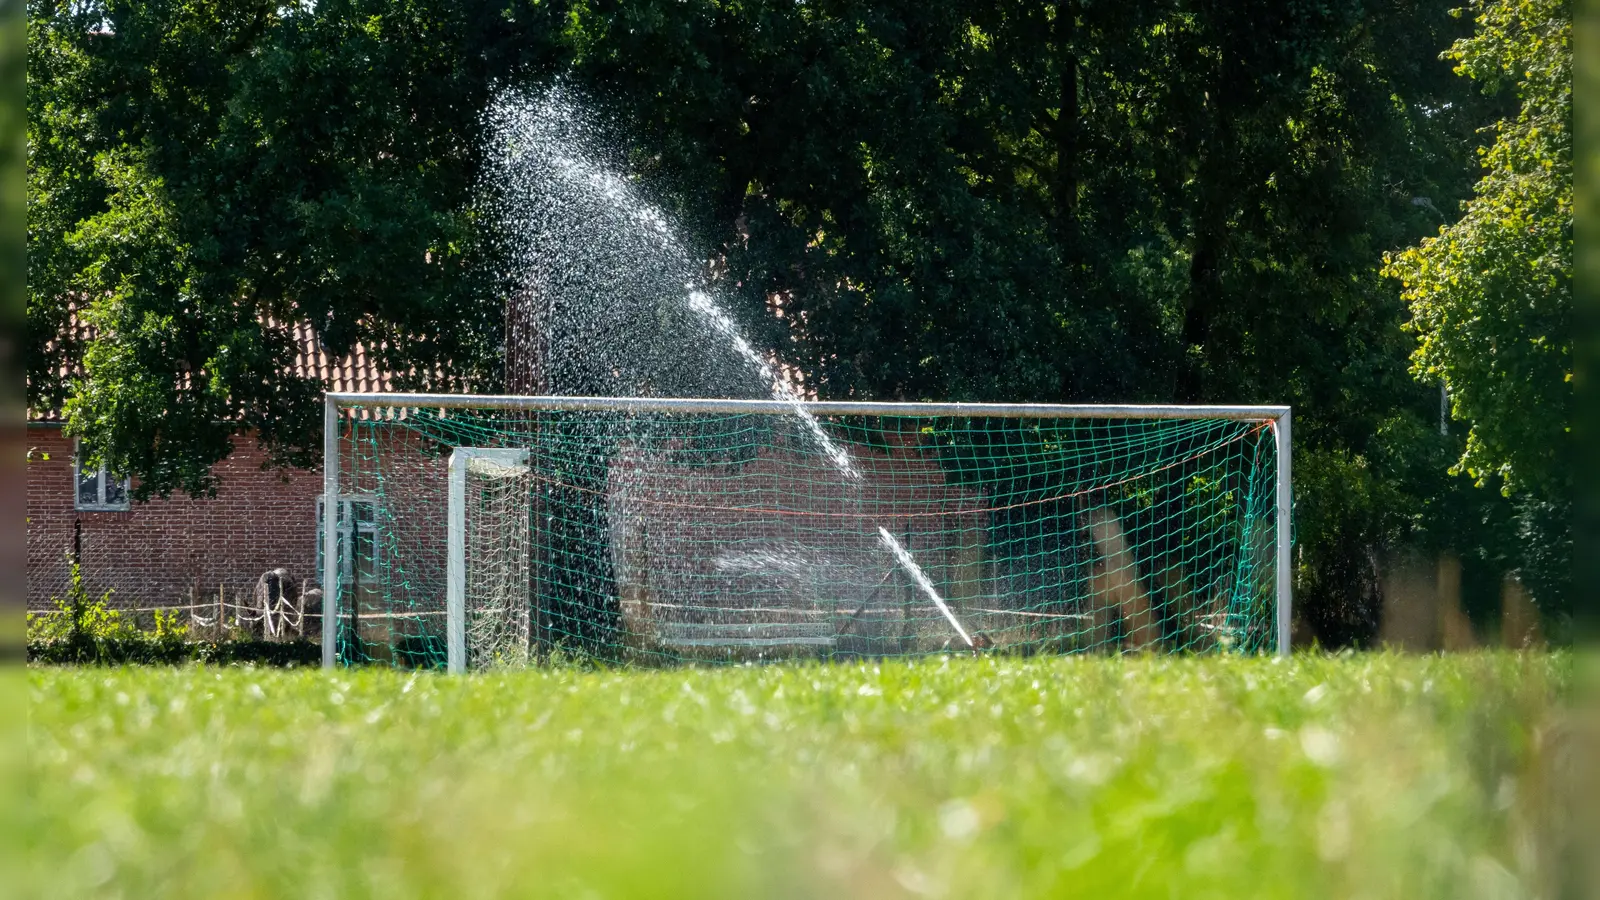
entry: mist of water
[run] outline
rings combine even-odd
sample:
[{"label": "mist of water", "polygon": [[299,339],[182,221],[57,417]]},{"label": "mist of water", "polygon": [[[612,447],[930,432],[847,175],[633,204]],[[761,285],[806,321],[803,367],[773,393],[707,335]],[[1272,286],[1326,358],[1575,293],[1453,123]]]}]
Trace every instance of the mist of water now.
[{"label": "mist of water", "polygon": [[771,385],[771,398],[787,403],[815,443],[841,475],[852,481],[859,481],[861,476],[852,463],[847,452],[828,436],[818,420],[804,407],[802,399],[785,380],[778,376],[770,364],[757,353],[724,310],[720,308],[707,292],[691,289],[688,293],[689,307],[698,313],[719,333],[725,336],[738,354],[749,363],[764,382]]},{"label": "mist of water", "polygon": [[[765,396],[789,404],[801,432],[848,485],[863,480],[847,451],[830,437],[766,354],[753,347],[729,311],[703,260],[690,251],[669,216],[628,180],[600,119],[566,87],[560,84],[540,91],[503,91],[485,114],[489,144],[487,176],[512,298],[506,315],[535,323],[542,352],[507,354],[540,367],[539,378],[551,394],[744,398]],[[969,645],[973,642],[904,545],[880,526],[881,543]],[[792,552],[785,559],[773,554],[728,561],[736,569],[761,565],[784,577],[795,578],[796,566],[809,565]]]},{"label": "mist of water", "polygon": [[929,598],[970,648],[975,645],[973,640],[935,588],[930,579],[904,546],[884,527],[879,526],[878,530],[881,541],[912,578],[917,585]]}]

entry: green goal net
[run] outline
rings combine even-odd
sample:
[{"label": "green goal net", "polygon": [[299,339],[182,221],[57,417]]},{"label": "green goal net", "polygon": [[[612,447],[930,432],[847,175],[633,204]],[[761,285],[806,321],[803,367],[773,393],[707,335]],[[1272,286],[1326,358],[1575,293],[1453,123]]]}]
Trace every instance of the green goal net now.
[{"label": "green goal net", "polygon": [[329,472],[340,503],[371,523],[366,541],[334,539],[326,583],[325,662],[476,669],[572,658],[635,665],[858,658],[947,653],[1257,652],[1279,648],[1285,611],[1287,410],[1273,408],[1077,407],[330,395]]}]

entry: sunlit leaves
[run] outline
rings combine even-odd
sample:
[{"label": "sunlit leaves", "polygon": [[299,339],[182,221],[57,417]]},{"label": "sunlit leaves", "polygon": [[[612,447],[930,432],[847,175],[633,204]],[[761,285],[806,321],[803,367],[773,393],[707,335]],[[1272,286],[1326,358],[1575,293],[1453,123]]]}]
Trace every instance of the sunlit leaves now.
[{"label": "sunlit leaves", "polygon": [[1516,115],[1494,125],[1494,143],[1482,152],[1486,171],[1462,219],[1416,247],[1391,257],[1386,272],[1402,281],[1420,342],[1413,359],[1415,373],[1426,381],[1443,381],[1450,391],[1453,417],[1471,424],[1467,444],[1457,467],[1480,482],[1497,482],[1509,493],[1523,488],[1561,497],[1569,483],[1573,197],[1571,131],[1571,11],[1565,0],[1500,0],[1474,5],[1479,31],[1449,52],[1463,71],[1490,89],[1513,88],[1521,105]]},{"label": "sunlit leaves", "polygon": [[[456,3],[331,0],[280,9],[250,0],[114,2],[96,4],[38,2],[30,12],[30,37],[42,76],[30,83],[30,285],[31,401],[47,408],[61,403],[58,372],[81,360],[84,371],[65,413],[88,448],[134,474],[138,493],[204,492],[215,486],[211,465],[229,453],[240,430],[263,443],[278,463],[311,465],[319,444],[316,400],[324,385],[293,365],[299,348],[289,329],[309,325],[322,349],[342,357],[358,343],[402,385],[457,389],[490,383],[497,374],[501,313],[474,213],[478,118],[493,81],[548,71],[552,58],[551,5],[514,0]],[[71,300],[97,332],[88,349],[54,346]]]}]

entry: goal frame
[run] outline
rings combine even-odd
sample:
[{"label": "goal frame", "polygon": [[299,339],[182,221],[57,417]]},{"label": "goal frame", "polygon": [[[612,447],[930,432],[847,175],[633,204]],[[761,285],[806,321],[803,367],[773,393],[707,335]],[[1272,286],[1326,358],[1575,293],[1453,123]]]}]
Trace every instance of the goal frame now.
[{"label": "goal frame", "polygon": [[[798,409],[820,417],[847,415],[884,416],[1109,419],[1221,419],[1264,422],[1273,429],[1276,456],[1275,489],[1275,653],[1281,656],[1289,653],[1292,606],[1292,408],[1288,406],[1234,405],[1027,404],[753,400],[727,399],[445,394],[392,392],[326,392],[324,413],[323,494],[325,509],[336,509],[340,498],[339,442],[342,411],[353,407],[387,406],[400,408],[658,412],[664,413],[793,415]],[[323,568],[322,667],[336,667],[340,587],[339,581],[337,529],[324,528]],[[457,659],[455,627],[451,626],[450,672],[464,670],[464,648]],[[457,515],[453,498],[448,515]],[[451,597],[457,586],[451,575]],[[451,465],[453,487],[456,467]]]},{"label": "goal frame", "polygon": [[467,560],[466,555],[466,480],[471,461],[477,459],[489,460],[508,466],[528,466],[530,451],[524,448],[457,447],[451,452],[448,463],[447,529],[447,672],[464,673],[467,665],[466,626]]}]

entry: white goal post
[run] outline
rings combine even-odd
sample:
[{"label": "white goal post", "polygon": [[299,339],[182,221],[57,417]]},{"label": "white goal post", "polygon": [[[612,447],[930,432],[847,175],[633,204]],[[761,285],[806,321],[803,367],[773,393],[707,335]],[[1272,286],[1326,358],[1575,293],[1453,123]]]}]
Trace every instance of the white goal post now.
[{"label": "white goal post", "polygon": [[[1272,646],[1280,656],[1290,650],[1292,504],[1291,409],[1287,406],[1251,406],[1062,404],[917,403],[583,397],[330,392],[325,395],[323,495],[325,509],[336,510],[341,499],[341,427],[354,420],[353,410],[387,409],[391,417],[401,410],[459,411],[689,415],[793,415],[802,411],[816,417],[874,417],[1129,420],[1232,420],[1254,422],[1270,430],[1274,452],[1273,501]],[[455,447],[449,462],[447,638],[449,671],[466,669],[466,553],[464,546],[466,475],[474,461],[505,467],[539,465],[526,448]],[[338,528],[322,529],[322,661],[325,668],[337,665],[341,603]]]},{"label": "white goal post", "polygon": [[466,603],[468,578],[466,509],[467,479],[469,473],[480,469],[496,475],[527,471],[529,456],[528,449],[461,447],[452,452],[448,465],[449,476],[447,538],[447,668],[450,673],[466,672],[467,660],[467,607]]}]

